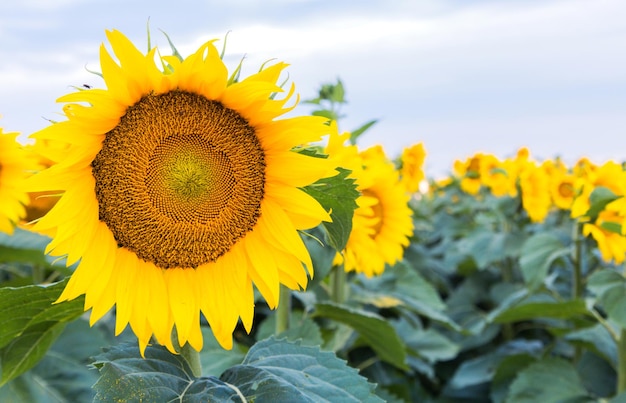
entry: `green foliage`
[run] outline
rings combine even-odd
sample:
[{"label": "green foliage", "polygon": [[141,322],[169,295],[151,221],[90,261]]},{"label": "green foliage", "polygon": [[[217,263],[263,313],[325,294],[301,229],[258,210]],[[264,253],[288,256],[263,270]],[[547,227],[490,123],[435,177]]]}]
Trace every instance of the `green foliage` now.
[{"label": "green foliage", "polygon": [[621,328],[626,328],[626,278],[621,274],[615,271],[609,270],[603,270],[595,273],[588,279],[588,287],[597,297],[599,303],[605,311],[611,320],[615,321]]},{"label": "green foliage", "polygon": [[335,320],[349,326],[357,332],[382,360],[391,364],[401,369],[407,369],[405,347],[392,326],[380,316],[372,313],[330,303],[316,304],[316,314],[323,317]]},{"label": "green foliage", "polygon": [[101,374],[94,388],[96,392],[94,401],[172,401],[191,402],[210,401],[259,402],[282,401],[317,401],[321,398],[328,401],[381,402],[373,393],[374,386],[330,352],[322,352],[319,348],[303,346],[297,343],[271,338],[255,344],[248,352],[240,364],[230,367],[218,378],[214,376],[195,377],[183,356],[170,354],[163,346],[149,346],[145,352],[145,358],[141,357],[135,343],[121,345],[108,349],[96,358],[94,364]]},{"label": "green foliage", "polygon": [[555,260],[571,253],[571,249],[563,245],[562,241],[556,234],[548,232],[535,233],[525,241],[522,247],[520,260],[519,260],[521,272],[526,283],[531,290],[536,290],[542,285],[551,267]]},{"label": "green foliage", "polygon": [[78,317],[83,311],[83,299],[79,298],[73,301],[56,304],[52,304],[59,296],[65,285],[66,281],[46,286],[28,286],[16,288],[6,287],[0,289],[0,327],[2,331],[0,335],[0,366],[2,370],[0,381],[0,386],[6,383],[34,366],[44,355],[48,349],[62,331],[66,323]]},{"label": "green foliage", "polygon": [[331,212],[332,222],[323,222],[323,226],[327,232],[329,244],[337,251],[342,251],[345,247],[352,228],[352,217],[357,206],[356,201],[360,194],[356,189],[355,180],[347,178],[351,171],[341,168],[336,168],[339,172],[336,176],[321,179],[313,184],[302,189],[317,200],[326,210]]},{"label": "green foliage", "polygon": [[572,401],[576,399],[586,399],[590,398],[582,385],[582,381],[575,368],[569,363],[561,359],[553,358],[546,358],[531,364],[520,373],[510,387],[508,402],[524,403]]},{"label": "green foliage", "polygon": [[[373,278],[348,272],[343,289],[329,279],[337,251],[343,250],[350,234],[358,192],[347,170],[339,169],[338,174],[303,189],[330,211],[333,221],[301,234],[312,258],[315,274],[306,291],[291,293],[288,327],[276,334],[276,313],[257,297],[252,332],[248,335],[240,324],[235,330],[233,350],[225,351],[217,342],[206,322],[202,322],[204,346],[198,357],[204,376],[193,376],[196,364],[157,345],[148,346],[142,359],[131,330],[113,338],[114,310],[90,328],[83,316],[83,299],[53,305],[67,281],[72,271],[43,254],[48,238],[18,229],[13,236],[0,235],[0,401],[23,402],[74,401],[287,401],[494,402],[498,403],[582,401],[626,402],[626,279],[623,267],[602,262],[595,240],[581,236],[582,223],[597,218],[604,207],[618,198],[609,188],[597,187],[593,192],[585,221],[572,220],[568,211],[553,209],[543,223],[530,222],[519,197],[494,197],[483,188],[476,196],[464,193],[457,179],[442,187],[431,182],[432,192],[411,199],[415,230],[403,260]],[[318,97],[308,102],[316,107],[314,114],[337,120],[348,100],[342,81],[321,87]],[[351,132],[352,143],[377,122],[373,119]],[[603,223],[605,230],[620,232],[621,223]],[[241,64],[228,80],[237,82]],[[315,149],[304,147],[299,152],[315,155]],[[347,292],[337,299],[337,288]]]}]

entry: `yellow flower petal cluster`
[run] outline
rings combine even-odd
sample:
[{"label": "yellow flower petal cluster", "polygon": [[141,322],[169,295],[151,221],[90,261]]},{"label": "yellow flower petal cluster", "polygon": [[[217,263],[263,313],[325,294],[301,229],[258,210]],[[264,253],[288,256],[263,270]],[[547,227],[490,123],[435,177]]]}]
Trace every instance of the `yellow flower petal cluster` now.
[{"label": "yellow flower petal cluster", "polygon": [[418,143],[408,147],[404,148],[400,160],[400,176],[402,185],[404,186],[407,192],[413,194],[419,190],[420,184],[425,178],[424,165],[426,155],[426,151],[423,143]]},{"label": "yellow flower petal cluster", "polygon": [[603,211],[600,212],[595,222],[590,222],[583,224],[583,235],[593,237],[597,244],[603,260],[607,262],[613,261],[617,264],[622,264],[626,259],[626,236],[624,236],[626,231],[626,199],[620,198],[608,204]]},{"label": "yellow flower petal cluster", "polygon": [[172,332],[176,332],[178,343],[200,350],[203,344],[199,316],[204,315],[218,341],[226,350],[232,347],[232,333],[239,320],[250,332],[254,313],[254,284],[272,309],[279,304],[279,285],[301,290],[313,274],[311,258],[298,232],[330,220],[329,214],[301,188],[335,172],[329,161],[294,152],[292,148],[320,140],[329,131],[324,118],[307,116],[276,119],[293,108],[285,106],[295,92],[293,84],[284,97],[274,97],[283,90],[276,84],[287,64],[276,63],[240,81],[234,83],[212,40],[184,59],[161,55],[155,47],[144,55],[120,31],[108,31],[107,36],[115,59],[102,44],[99,57],[106,89],[86,89],[62,97],[66,119],[32,135],[34,139],[49,143],[46,152],[54,165],[31,178],[29,191],[64,191],[59,201],[33,228],[54,235],[45,252],[67,258],[67,265],[79,264],[58,301],[70,300],[85,294],[85,310],[91,310],[91,325],[115,306],[117,335],[129,324],[137,336],[142,353],[152,337],[173,351]]},{"label": "yellow flower petal cluster", "polygon": [[348,133],[339,135],[333,122],[329,142],[326,151],[335,164],[352,170],[350,177],[356,179],[357,188],[362,194],[356,201],[358,206],[354,213],[351,233],[344,251],[336,256],[334,264],[343,264],[345,270],[364,274],[369,277],[380,274],[384,271],[386,264],[392,265],[402,259],[405,247],[409,245],[409,238],[413,232],[412,212],[408,205],[409,195],[400,180],[399,174],[380,146],[375,146],[360,152],[356,145],[343,145],[349,137]]},{"label": "yellow flower petal cluster", "polygon": [[10,132],[5,132],[0,127],[0,232],[12,234],[16,225],[19,221],[25,217],[26,211],[24,206],[28,204],[29,199],[24,186],[24,181],[27,177],[37,166],[33,158],[17,140],[18,133]]}]

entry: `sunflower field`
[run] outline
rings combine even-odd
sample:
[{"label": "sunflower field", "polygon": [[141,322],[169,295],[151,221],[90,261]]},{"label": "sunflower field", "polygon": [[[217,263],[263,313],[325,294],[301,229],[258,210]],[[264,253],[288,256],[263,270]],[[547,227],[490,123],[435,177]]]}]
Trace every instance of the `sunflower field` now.
[{"label": "sunflower field", "polygon": [[430,178],[423,172],[428,146],[418,140],[393,157],[380,146],[361,148],[359,139],[376,121],[345,132],[341,126],[346,97],[342,81],[322,85],[316,98],[301,102],[282,62],[271,61],[244,77],[242,63],[229,69],[223,61],[227,46],[211,41],[183,57],[166,35],[171,49],[139,49],[119,31],[106,31],[108,42],[100,47],[100,71],[93,73],[100,85],[78,86],[61,98],[62,117],[20,144],[17,133],[0,131],[0,402],[508,402],[626,402],[626,198],[626,171],[622,162],[580,160],[569,166],[559,159],[538,161],[524,148],[507,157],[483,153],[459,157],[445,178]]}]

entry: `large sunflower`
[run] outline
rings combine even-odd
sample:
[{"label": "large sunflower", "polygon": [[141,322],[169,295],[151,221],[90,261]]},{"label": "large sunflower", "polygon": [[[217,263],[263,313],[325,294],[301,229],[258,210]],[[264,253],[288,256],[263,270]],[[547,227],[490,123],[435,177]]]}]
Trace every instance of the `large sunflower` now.
[{"label": "large sunflower", "polygon": [[29,170],[35,169],[33,161],[22,147],[16,140],[18,133],[5,133],[0,127],[0,232],[12,234],[15,226],[26,214],[25,207],[29,199],[24,187],[24,182]]},{"label": "large sunflower", "polygon": [[410,196],[401,182],[398,172],[386,156],[382,148],[378,146],[359,152],[357,146],[342,146],[349,137],[348,132],[341,135],[336,134],[337,128],[333,125],[329,142],[326,150],[336,164],[352,170],[350,177],[356,179],[357,188],[362,194],[356,201],[358,206],[354,213],[351,232],[345,250],[336,256],[334,264],[343,264],[345,270],[364,274],[369,277],[381,274],[387,264],[393,265],[403,257],[404,249],[409,243],[409,238],[413,232],[412,212],[408,205]]},{"label": "large sunflower", "polygon": [[184,60],[171,56],[159,56],[154,48],[144,55],[118,30],[106,32],[118,64],[102,44],[100,49],[101,69],[106,88],[79,91],[60,98],[67,119],[32,135],[35,139],[66,144],[67,148],[57,146],[47,155],[56,163],[32,179],[30,191],[64,190],[63,195],[53,209],[36,223],[35,229],[55,234],[46,251],[56,256],[66,256],[68,266],[80,261],[59,301],[69,300],[85,293],[85,310],[91,309],[91,324],[116,305],[116,335],[129,324],[139,340],[142,353],[152,336],[173,351],[172,331],[175,327],[179,345],[188,343],[198,351],[202,348],[200,313],[204,315],[223,348],[232,348],[232,332],[240,318],[247,332],[251,330],[254,306],[253,283],[272,309],[278,305],[280,283],[294,290],[305,287],[312,268],[310,257],[297,231],[331,220],[327,212],[300,188],[334,172],[328,161],[291,151],[296,146],[319,140],[327,131],[324,119],[311,116],[275,119],[290,109],[284,106],[294,93],[293,84],[285,98],[273,99],[281,90],[276,83],[286,64],[276,63],[234,84],[211,40]]}]

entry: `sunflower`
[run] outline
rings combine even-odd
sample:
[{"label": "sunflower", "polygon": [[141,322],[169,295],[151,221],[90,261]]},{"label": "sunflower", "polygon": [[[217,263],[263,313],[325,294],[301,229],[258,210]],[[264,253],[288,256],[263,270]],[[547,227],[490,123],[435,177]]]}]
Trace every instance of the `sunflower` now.
[{"label": "sunflower", "polygon": [[142,354],[152,337],[175,352],[171,333],[175,330],[179,346],[189,343],[197,351],[203,347],[199,314],[205,317],[218,341],[226,350],[232,348],[232,333],[240,318],[248,333],[251,329],[254,311],[254,284],[272,309],[278,305],[280,283],[292,289],[303,289],[312,273],[311,257],[297,231],[310,228],[331,218],[318,202],[299,189],[334,173],[329,161],[293,151],[293,147],[320,140],[328,131],[324,118],[308,116],[275,119],[293,108],[284,106],[294,93],[293,83],[284,98],[274,99],[282,90],[276,83],[287,64],[278,62],[240,81],[228,77],[228,71],[212,41],[205,43],[190,57],[160,56],[155,47],[144,55],[120,31],[106,31],[116,62],[103,44],[100,49],[101,70],[106,89],[87,89],[61,97],[66,119],[32,135],[36,140],[60,143],[48,154],[55,164],[32,178],[30,191],[63,190],[63,195],[53,208],[35,224],[35,229],[55,234],[45,252],[66,257],[68,266],[80,261],[58,301],[71,300],[85,293],[85,310],[91,309],[91,325],[116,305],[116,335],[129,324],[138,339]]},{"label": "sunflower", "polygon": [[426,153],[423,143],[418,143],[403,149],[401,157],[401,167],[400,171],[401,181],[407,192],[414,193],[418,191],[421,183],[425,178],[424,165]]},{"label": "sunflower", "polygon": [[375,146],[359,153],[357,146],[342,146],[350,134],[332,135],[337,129],[334,125],[326,152],[335,163],[352,170],[351,177],[356,179],[357,188],[362,194],[356,201],[358,206],[353,215],[352,228],[347,244],[342,254],[337,254],[333,263],[337,265],[343,263],[345,270],[363,273],[369,277],[380,274],[384,271],[386,264],[393,264],[402,259],[405,247],[409,244],[409,238],[413,232],[412,212],[408,205],[410,196],[401,182],[398,172],[386,156],[381,146]]},{"label": "sunflower", "polygon": [[626,258],[626,239],[624,233],[626,218],[623,214],[626,212],[624,199],[618,199],[608,204],[603,211],[600,212],[595,222],[590,222],[584,223],[582,228],[584,236],[592,236],[596,241],[603,260],[607,262],[613,261],[617,264],[622,264]]},{"label": "sunflower", "polygon": [[29,173],[28,171],[36,168],[32,159],[20,144],[16,140],[18,133],[5,133],[0,127],[0,232],[12,234],[15,226],[26,214],[25,207],[28,203],[29,199],[24,187],[24,181]]},{"label": "sunflower", "polygon": [[522,206],[527,213],[532,222],[543,222],[547,216],[552,206],[552,202],[549,190],[549,179],[544,170],[532,163],[528,163],[526,167],[520,172],[519,180],[521,191]]},{"label": "sunflower", "polygon": [[463,191],[472,195],[477,195],[481,188],[480,168],[483,155],[482,153],[478,153],[473,156],[468,158],[464,161],[459,160],[455,160],[453,166],[454,172],[461,180],[460,186]]}]

